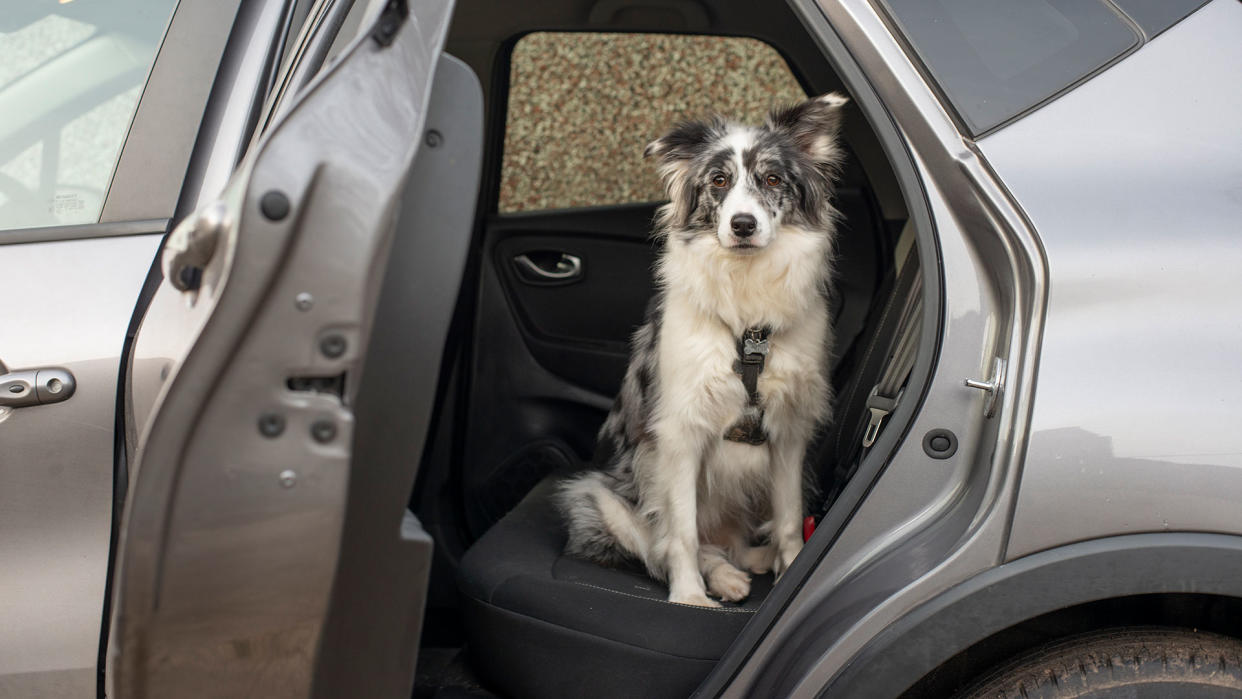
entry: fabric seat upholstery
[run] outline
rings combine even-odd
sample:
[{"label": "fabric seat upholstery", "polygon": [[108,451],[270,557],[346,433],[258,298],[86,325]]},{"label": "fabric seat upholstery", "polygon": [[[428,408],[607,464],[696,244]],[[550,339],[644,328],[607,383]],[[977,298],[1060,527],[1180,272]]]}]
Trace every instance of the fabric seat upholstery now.
[{"label": "fabric seat upholstery", "polygon": [[471,664],[484,678],[514,697],[685,697],[693,690],[719,659],[771,589],[772,576],[756,576],[751,595],[743,604],[711,609],[667,602],[667,589],[638,570],[611,569],[569,557],[562,553],[567,536],[551,501],[556,479],[551,477],[540,484],[466,553],[459,569],[459,587],[464,594]]}]

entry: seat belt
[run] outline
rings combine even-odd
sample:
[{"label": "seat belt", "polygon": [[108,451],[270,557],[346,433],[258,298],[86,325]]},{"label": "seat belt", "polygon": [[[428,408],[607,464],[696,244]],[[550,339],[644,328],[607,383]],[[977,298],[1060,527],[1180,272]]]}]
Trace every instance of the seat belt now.
[{"label": "seat belt", "polygon": [[844,415],[842,427],[847,431],[840,434],[839,439],[844,440],[833,455],[835,460],[831,476],[831,484],[815,517],[816,521],[824,515],[853,475],[867,449],[875,443],[886,419],[900,403],[903,386],[911,373],[917,353],[923,304],[920,266],[912,232],[899,238],[896,274],[892,287],[882,302],[890,305],[881,316],[870,341],[874,344],[855,371],[867,372],[872,352],[887,352],[865,406],[869,410],[864,428],[861,414],[856,418],[851,414]]},{"label": "seat belt", "polygon": [[862,439],[863,449],[870,448],[877,439],[884,420],[895,410],[902,396],[902,389],[914,365],[920,333],[922,309],[921,270],[914,268],[910,288],[900,313],[896,344],[879,379],[870,392],[866,405],[870,414]]}]

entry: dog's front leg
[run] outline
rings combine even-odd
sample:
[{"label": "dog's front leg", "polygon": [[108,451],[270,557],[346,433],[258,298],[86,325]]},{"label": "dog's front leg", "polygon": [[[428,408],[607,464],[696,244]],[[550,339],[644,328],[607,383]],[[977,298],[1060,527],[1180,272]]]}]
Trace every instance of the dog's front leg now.
[{"label": "dog's front leg", "polygon": [[699,606],[716,607],[721,605],[707,597],[705,583],[699,568],[699,542],[697,520],[697,485],[702,456],[701,450],[687,440],[667,440],[676,444],[659,450],[657,474],[664,499],[662,518],[665,549],[665,562],[670,593],[668,601]]},{"label": "dog's front leg", "polygon": [[787,438],[773,445],[772,456],[774,463],[774,478],[772,494],[772,506],[773,522],[772,543],[777,550],[772,570],[778,578],[789,567],[804,545],[801,534],[803,515],[802,471],[807,439]]}]

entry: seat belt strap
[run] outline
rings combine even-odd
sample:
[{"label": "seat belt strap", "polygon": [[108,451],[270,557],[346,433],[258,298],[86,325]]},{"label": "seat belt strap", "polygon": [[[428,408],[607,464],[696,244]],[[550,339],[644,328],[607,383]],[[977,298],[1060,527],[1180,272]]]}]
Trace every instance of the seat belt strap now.
[{"label": "seat belt strap", "polygon": [[907,291],[899,317],[895,345],[877,382],[871,390],[866,405],[869,412],[868,422],[862,438],[862,448],[870,448],[875,442],[885,419],[895,410],[901,399],[903,386],[912,370],[917,350],[922,311],[921,272],[917,267],[917,262],[906,260],[911,269],[903,269],[903,276],[910,275],[909,284],[905,286]]}]

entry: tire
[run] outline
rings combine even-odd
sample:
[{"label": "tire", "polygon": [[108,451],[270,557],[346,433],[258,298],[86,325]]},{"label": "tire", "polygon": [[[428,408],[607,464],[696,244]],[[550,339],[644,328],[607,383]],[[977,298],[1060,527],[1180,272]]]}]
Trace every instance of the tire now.
[{"label": "tire", "polygon": [[1185,629],[1159,628],[1125,628],[1092,633],[1065,639],[1027,654],[999,668],[957,695],[957,699],[1209,699],[1242,698],[1242,641],[1230,637]]}]

